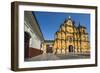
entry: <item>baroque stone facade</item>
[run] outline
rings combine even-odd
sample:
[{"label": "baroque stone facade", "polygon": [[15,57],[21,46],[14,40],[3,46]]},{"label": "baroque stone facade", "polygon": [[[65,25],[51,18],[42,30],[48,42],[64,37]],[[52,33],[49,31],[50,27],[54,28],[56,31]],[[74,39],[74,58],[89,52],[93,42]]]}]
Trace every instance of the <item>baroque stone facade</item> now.
[{"label": "baroque stone facade", "polygon": [[72,20],[70,16],[69,17],[69,18],[65,20],[63,24],[61,24],[59,29],[55,34],[55,38],[53,48],[53,53],[56,54],[60,54],[75,53],[89,53],[90,51],[90,47],[88,34],[86,30],[86,27],[79,24],[80,25],[76,26],[74,21]]}]

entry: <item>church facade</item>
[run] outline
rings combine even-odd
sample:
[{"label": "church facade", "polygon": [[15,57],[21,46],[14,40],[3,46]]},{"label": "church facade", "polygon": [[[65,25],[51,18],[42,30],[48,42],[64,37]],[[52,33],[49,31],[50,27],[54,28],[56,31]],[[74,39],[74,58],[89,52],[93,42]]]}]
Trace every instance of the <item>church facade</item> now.
[{"label": "church facade", "polygon": [[86,27],[79,24],[78,26],[75,25],[75,21],[72,20],[70,16],[69,17],[69,18],[65,20],[63,24],[61,24],[59,30],[55,33],[55,37],[53,47],[53,53],[56,54],[63,54],[74,53],[78,53],[76,54],[81,53],[85,53],[83,54],[91,52],[90,51],[89,36],[89,35],[86,30]]}]

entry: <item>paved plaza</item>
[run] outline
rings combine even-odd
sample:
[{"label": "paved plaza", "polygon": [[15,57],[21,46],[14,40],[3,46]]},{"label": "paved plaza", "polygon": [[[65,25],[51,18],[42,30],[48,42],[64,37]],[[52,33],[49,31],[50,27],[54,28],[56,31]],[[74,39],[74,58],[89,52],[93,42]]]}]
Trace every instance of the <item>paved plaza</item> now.
[{"label": "paved plaza", "polygon": [[49,54],[42,54],[28,59],[25,59],[25,61],[42,61],[53,60],[57,60],[70,59],[85,59],[90,58],[90,55],[88,54],[72,54],[74,53],[66,54],[59,54],[55,55],[51,53],[47,53]]}]

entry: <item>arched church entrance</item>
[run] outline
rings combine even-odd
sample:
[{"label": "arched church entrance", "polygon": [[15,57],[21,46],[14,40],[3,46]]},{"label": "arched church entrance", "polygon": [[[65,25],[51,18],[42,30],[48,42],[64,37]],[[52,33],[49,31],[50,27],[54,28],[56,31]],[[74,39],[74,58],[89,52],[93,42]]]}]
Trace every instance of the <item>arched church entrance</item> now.
[{"label": "arched church entrance", "polygon": [[69,49],[68,47],[69,52],[74,52],[74,49],[72,45],[69,45]]}]

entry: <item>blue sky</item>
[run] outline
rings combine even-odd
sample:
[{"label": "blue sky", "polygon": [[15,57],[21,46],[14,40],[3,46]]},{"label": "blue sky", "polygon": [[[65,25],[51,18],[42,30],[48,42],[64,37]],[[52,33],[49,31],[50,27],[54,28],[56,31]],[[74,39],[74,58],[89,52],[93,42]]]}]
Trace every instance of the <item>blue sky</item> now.
[{"label": "blue sky", "polygon": [[54,35],[57,30],[59,30],[60,25],[63,24],[65,19],[67,19],[70,15],[73,21],[74,20],[75,21],[75,25],[78,26],[79,23],[82,25],[86,26],[87,30],[87,31],[89,34],[90,36],[90,14],[84,14],[80,13],[82,14],[78,13],[68,13],[54,12],[40,12],[42,11],[38,12],[40,11],[35,11],[34,13],[38,22],[42,32],[45,40],[53,40],[54,39]]}]

